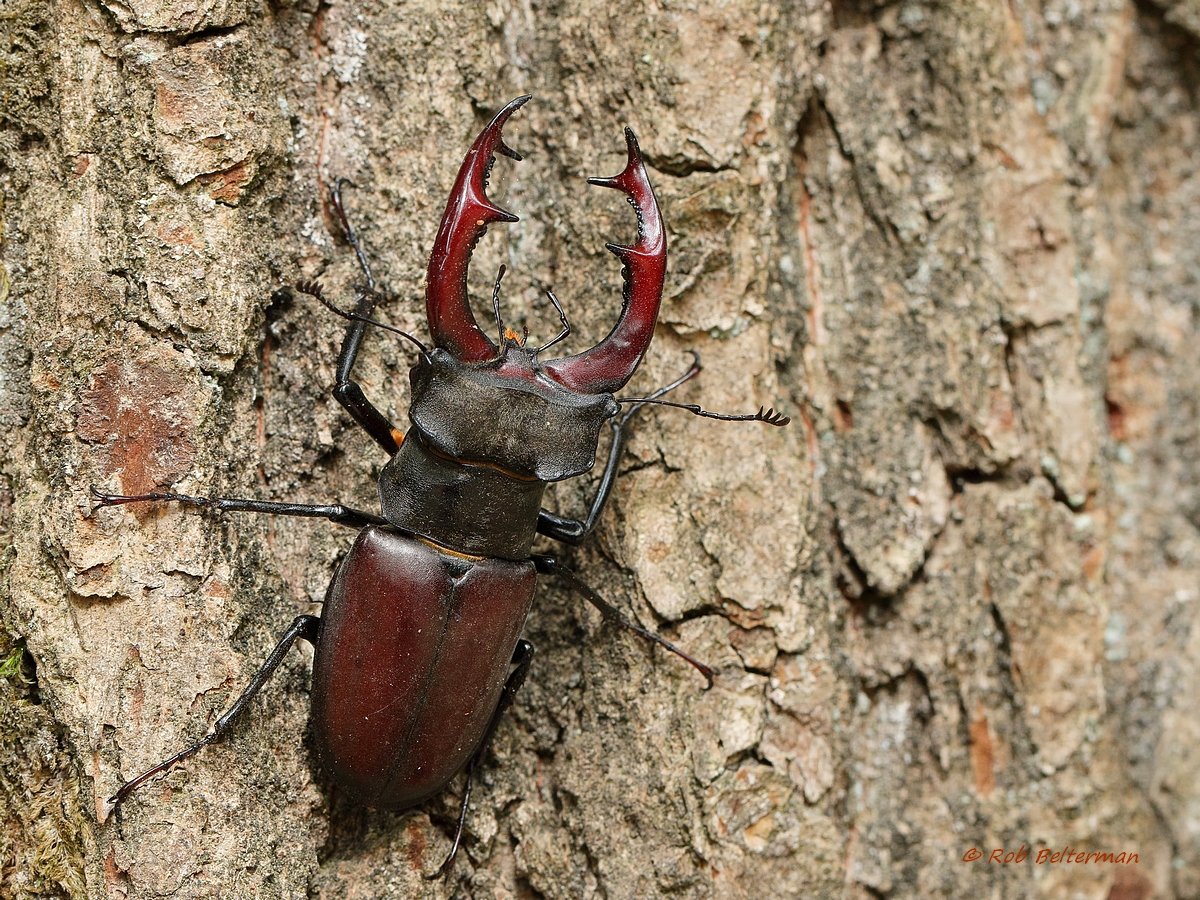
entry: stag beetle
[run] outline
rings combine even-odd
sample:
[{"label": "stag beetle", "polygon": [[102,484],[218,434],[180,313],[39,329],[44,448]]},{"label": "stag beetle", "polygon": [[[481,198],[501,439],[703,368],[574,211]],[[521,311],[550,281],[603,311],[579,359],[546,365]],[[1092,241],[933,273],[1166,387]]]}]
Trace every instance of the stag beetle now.
[{"label": "stag beetle", "polygon": [[[420,353],[411,371],[410,430],[402,435],[368,399],[350,376],[367,324],[398,331],[371,318],[378,294],[368,261],[343,208],[340,183],[332,194],[333,206],[368,282],[350,313],[326,300],[317,282],[297,286],[349,321],[332,394],[391,457],[378,478],[382,516],[337,505],[321,506],[160,493],[127,496],[91,491],[101,507],[162,500],[222,511],[244,511],[323,518],[361,530],[328,589],[322,616],[298,616],[244,692],[203,739],[122,785],[111,800],[115,807],[146,781],[226,735],[231,723],[270,678],[293,643],[301,637],[315,645],[311,720],[319,761],[343,792],[363,806],[406,809],[441,791],[465,767],[467,776],[452,850],[433,878],[449,871],[460,844],[473,773],[530,666],[533,647],[520,637],[532,601],[537,573],[556,575],[613,620],[680,655],[712,681],[713,670],[628,620],[553,557],[530,553],[535,533],[576,545],[589,534],[611,494],[630,416],[650,402],[717,419],[786,425],[789,419],[772,411],[727,416],[659,398],[700,372],[698,356],[682,377],[644,398],[616,399],[613,394],[630,379],[650,345],[660,305],[666,266],[666,237],[663,221],[632,130],[625,129],[629,163],[615,178],[589,178],[589,183],[623,191],[636,212],[638,240],[632,247],[606,245],[623,262],[624,304],[617,324],[599,344],[583,353],[542,363],[538,356],[571,333],[567,317],[553,292],[547,292],[561,319],[562,332],[535,350],[502,323],[499,309],[500,271],[493,294],[499,345],[480,330],[467,301],[467,267],[474,247],[490,223],[518,221],[486,198],[487,179],[496,153],[521,160],[502,140],[502,127],[529,95],[505,105],[474,142],[461,166],[437,234],[428,267],[427,312],[433,347],[402,331]],[[598,490],[585,521],[565,518],[540,508],[546,484],[581,475],[593,468],[603,423],[611,425],[612,443]]]}]

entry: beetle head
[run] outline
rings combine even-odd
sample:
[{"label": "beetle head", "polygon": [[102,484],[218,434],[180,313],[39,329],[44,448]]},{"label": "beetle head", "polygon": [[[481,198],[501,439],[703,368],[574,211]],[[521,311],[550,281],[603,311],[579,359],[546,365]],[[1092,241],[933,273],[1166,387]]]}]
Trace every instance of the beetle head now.
[{"label": "beetle head", "polygon": [[504,144],[501,129],[510,116],[531,98],[527,94],[507,104],[475,140],[460,169],[437,235],[428,270],[427,313],[434,344],[461,363],[472,365],[498,363],[501,370],[512,370],[515,378],[534,381],[547,379],[571,394],[608,396],[629,381],[651,342],[661,300],[666,266],[666,239],[663,221],[632,130],[625,128],[628,157],[626,168],[614,178],[589,178],[591,184],[618,189],[626,194],[637,215],[638,240],[632,247],[606,245],[623,263],[624,301],[620,317],[609,335],[596,346],[580,354],[539,364],[529,359],[534,376],[516,375],[519,342],[501,337],[500,349],[479,329],[467,299],[467,270],[472,250],[491,222],[515,222],[518,217],[492,204],[486,195],[487,178],[497,151],[519,161],[520,156]]}]

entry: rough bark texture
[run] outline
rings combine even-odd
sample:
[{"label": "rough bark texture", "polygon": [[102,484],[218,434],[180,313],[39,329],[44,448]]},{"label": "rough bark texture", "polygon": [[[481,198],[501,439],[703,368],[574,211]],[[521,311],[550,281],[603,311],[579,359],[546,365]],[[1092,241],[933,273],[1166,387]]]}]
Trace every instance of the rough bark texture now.
[{"label": "rough bark texture", "polygon": [[[0,7],[0,423],[0,796],[0,897],[138,898],[1101,898],[1200,898],[1200,5],[1194,0],[808,0],[381,2],[373,0],[5,0]],[[482,299],[498,262],[508,262],[505,317],[540,338],[558,329],[541,289],[553,286],[577,326],[564,353],[594,344],[617,316],[620,270],[601,245],[633,232],[628,207],[581,178],[620,171],[624,123],[639,133],[670,231],[669,279],[658,335],[633,390],[665,383],[699,350],[707,370],[680,398],[730,412],[770,404],[796,414],[792,429],[718,424],[662,409],[639,419],[616,496],[596,539],[567,558],[610,599],[722,670],[712,691],[687,666],[609,627],[576,597],[546,583],[525,632],[539,653],[473,797],[465,850],[449,883],[423,882],[447,850],[455,794],[400,815],[366,811],[342,802],[316,769],[305,733],[310,656],[296,651],[235,734],[144,789],[112,818],[104,801],[122,781],[207,732],[296,614],[315,610],[351,532],[324,522],[132,507],[89,512],[87,486],[372,506],[382,455],[328,395],[342,324],[282,286],[319,275],[332,298],[350,298],[359,275],[323,200],[338,176],[388,297],[379,315],[421,333],[424,264],[453,175],[473,135],[502,102],[528,90],[536,96],[507,130],[526,162],[498,161],[491,189],[523,222],[494,229],[477,250],[472,289]],[[357,368],[369,396],[402,422],[411,354],[402,342],[374,333]],[[1137,853],[1137,864],[1036,864],[1038,848]],[[578,514],[594,486],[583,478],[553,491],[555,508]],[[1023,863],[987,864],[992,849],[1025,845]]]}]

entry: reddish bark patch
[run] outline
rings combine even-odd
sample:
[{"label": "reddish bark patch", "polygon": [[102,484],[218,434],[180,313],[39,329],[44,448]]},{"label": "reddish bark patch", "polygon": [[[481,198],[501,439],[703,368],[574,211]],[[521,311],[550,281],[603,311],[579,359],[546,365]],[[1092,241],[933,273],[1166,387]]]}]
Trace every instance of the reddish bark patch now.
[{"label": "reddish bark patch", "polygon": [[1114,881],[1107,896],[1107,900],[1148,900],[1153,892],[1153,885],[1149,877],[1144,873],[1136,869],[1124,867],[1115,869]]},{"label": "reddish bark patch", "polygon": [[61,388],[61,384],[53,374],[46,372],[35,375],[32,380],[33,387],[43,391],[47,391],[56,392]]},{"label": "reddish bark patch", "polygon": [[249,182],[251,175],[249,168],[245,162],[241,162],[223,171],[199,176],[198,180],[208,188],[209,195],[212,199],[234,205],[238,202],[244,188]]},{"label": "reddish bark patch", "polygon": [[744,149],[759,144],[767,133],[764,117],[759,112],[751,112],[746,119],[746,128],[742,137],[742,142]]},{"label": "reddish bark patch", "polygon": [[127,871],[119,867],[115,858],[115,849],[110,849],[104,861],[104,877],[108,896],[127,896],[129,880]]},{"label": "reddish bark patch", "polygon": [[231,593],[227,584],[215,578],[208,581],[203,588],[203,594],[208,597],[223,599],[227,599],[231,597]]},{"label": "reddish bark patch", "polygon": [[852,408],[849,403],[842,399],[838,399],[832,412],[835,430],[838,433],[845,433],[853,429],[853,415]]},{"label": "reddish bark patch", "polygon": [[995,788],[994,759],[994,750],[987,718],[980,709],[977,718],[969,722],[969,734],[970,744],[969,751],[974,779],[975,791],[982,797],[990,797]]},{"label": "reddish bark patch", "polygon": [[1021,167],[1014,157],[1000,146],[991,142],[984,142],[983,146],[993,152],[997,155],[1002,166],[1007,169],[1012,170],[1019,170]]},{"label": "reddish bark patch", "polygon": [[410,868],[415,871],[420,871],[424,867],[422,862],[426,846],[426,841],[423,829],[418,821],[410,821],[406,828],[406,834],[408,838],[407,856]]},{"label": "reddish bark patch", "polygon": [[98,469],[102,476],[118,475],[124,494],[141,494],[170,485],[191,468],[195,450],[192,405],[194,391],[182,366],[170,357],[146,350],[134,361],[111,360],[93,374],[89,388],[84,394],[76,431],[79,438],[87,443],[102,445],[104,449]]},{"label": "reddish bark patch", "polygon": [[1004,430],[1011,430],[1014,425],[1015,418],[1010,396],[1007,392],[999,390],[993,390],[989,398],[989,406],[990,418]]},{"label": "reddish bark patch", "polygon": [[723,604],[723,615],[736,625],[744,629],[749,630],[765,625],[765,613],[761,610],[745,610],[733,602],[727,601]]},{"label": "reddish bark patch", "polygon": [[178,222],[163,222],[157,229],[158,236],[164,243],[170,246],[186,246],[199,250],[203,250],[204,246],[200,238],[190,224]]},{"label": "reddish bark patch", "polygon": [[1105,545],[1097,545],[1089,550],[1084,556],[1082,562],[1082,570],[1088,582],[1094,585],[1098,583],[1104,571],[1104,565],[1106,557]]},{"label": "reddish bark patch", "polygon": [[156,111],[163,121],[175,125],[183,125],[195,120],[201,111],[201,103],[199,98],[193,94],[175,88],[164,83],[160,83],[157,87],[156,96]]},{"label": "reddish bark patch", "polygon": [[130,703],[128,717],[129,724],[135,729],[140,726],[145,700],[145,687],[140,677],[135,675],[128,694]]},{"label": "reddish bark patch", "polygon": [[1128,437],[1126,425],[1126,411],[1123,405],[1110,395],[1105,397],[1108,425],[1110,433],[1115,440],[1122,442],[1126,441]]}]

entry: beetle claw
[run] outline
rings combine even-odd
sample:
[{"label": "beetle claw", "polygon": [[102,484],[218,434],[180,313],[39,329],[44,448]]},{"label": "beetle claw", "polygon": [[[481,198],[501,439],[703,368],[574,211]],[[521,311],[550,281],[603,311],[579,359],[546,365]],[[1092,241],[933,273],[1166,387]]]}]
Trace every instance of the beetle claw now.
[{"label": "beetle claw", "polygon": [[479,135],[465,157],[450,195],[429,260],[426,301],[429,326],[436,346],[445,349],[462,362],[479,362],[496,357],[497,348],[478,326],[469,305],[467,293],[467,270],[473,248],[492,222],[519,222],[519,217],[491,202],[486,193],[488,178],[496,152],[518,161],[522,157],[503,142],[502,130],[509,117],[529,100],[531,95],[524,95],[508,103]]},{"label": "beetle claw", "polygon": [[605,246],[623,263],[624,303],[620,318],[610,334],[596,346],[580,354],[546,363],[544,367],[548,375],[568,389],[586,393],[615,392],[629,380],[649,346],[661,302],[666,266],[666,240],[664,224],[641,155],[635,134],[628,126],[625,131],[629,159],[625,168],[618,176],[588,179],[588,184],[620,190],[625,193],[637,217],[638,240],[630,247],[609,243]]}]

